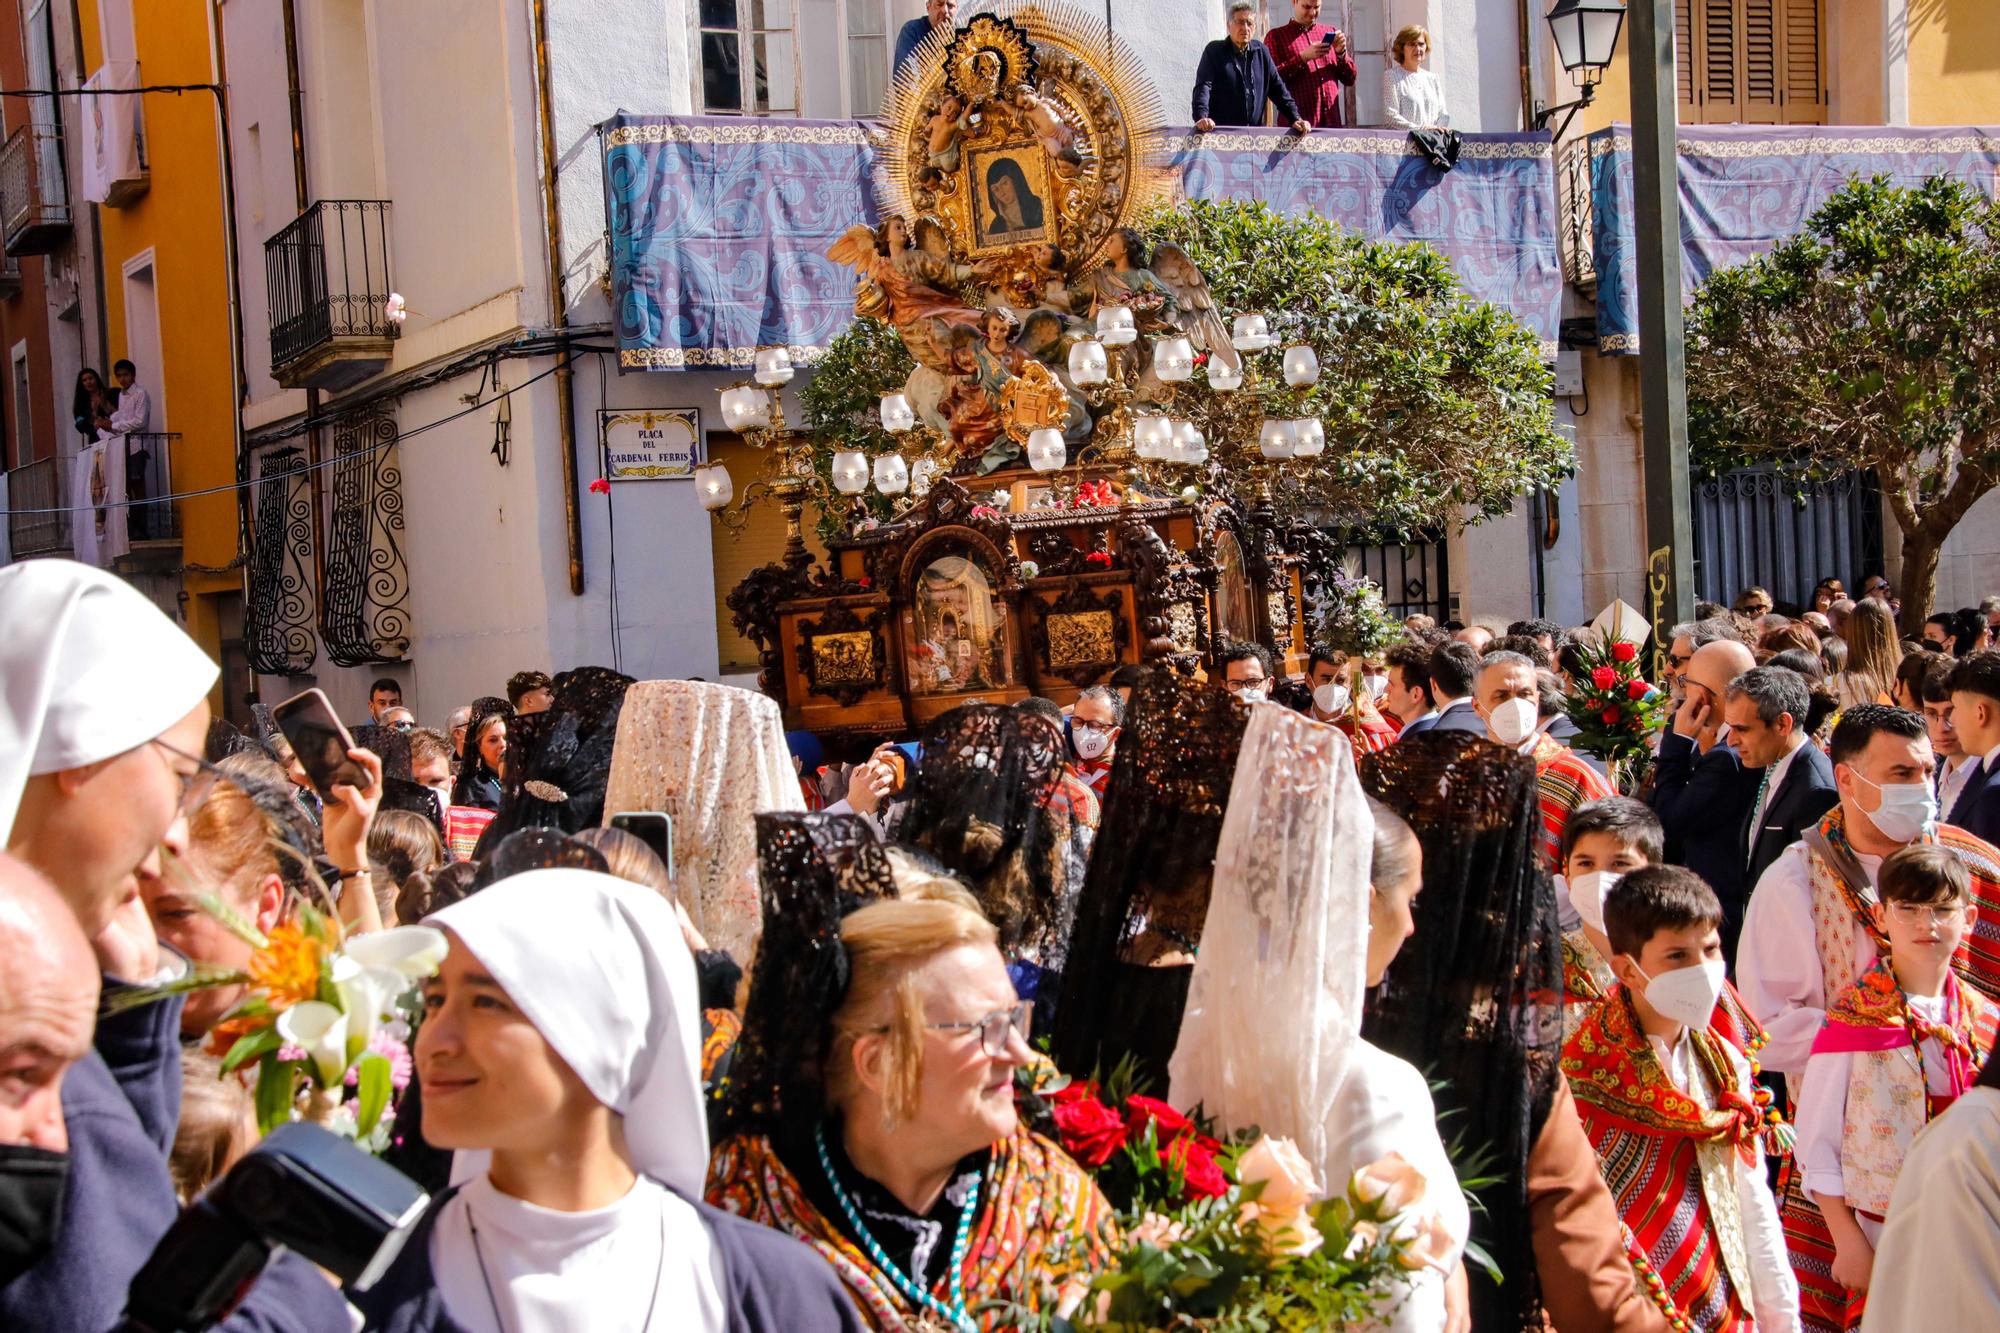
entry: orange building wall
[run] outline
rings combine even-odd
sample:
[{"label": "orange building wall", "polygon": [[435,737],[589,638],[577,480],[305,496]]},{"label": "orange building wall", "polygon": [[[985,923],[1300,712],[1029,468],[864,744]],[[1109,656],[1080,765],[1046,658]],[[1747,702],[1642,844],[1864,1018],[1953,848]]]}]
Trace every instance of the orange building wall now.
[{"label": "orange building wall", "polygon": [[1992,0],[1933,0],[1909,6],[1908,100],[1911,123],[1919,125],[2000,125],[2000,4]]},{"label": "orange building wall", "polygon": [[[16,466],[59,454],[58,428],[69,431],[68,408],[71,387],[51,384],[51,364],[43,256],[19,258],[20,291],[0,302],[0,413],[4,413],[5,453],[0,466]],[[0,86],[25,87],[29,85],[20,24],[0,23]],[[14,344],[27,340],[30,385],[31,439],[19,438],[11,359]],[[9,98],[3,100],[6,133],[30,123],[29,104],[25,99]],[[55,404],[59,393],[64,407],[59,419]]]},{"label": "orange building wall", "polygon": [[[142,105],[150,182],[148,192],[128,208],[100,207],[106,326],[112,361],[127,354],[125,265],[152,249],[163,365],[139,368],[140,382],[155,393],[153,429],[178,432],[171,479],[178,493],[233,485],[236,479],[236,405],[228,271],[216,100],[205,93],[145,94]],[[216,83],[205,4],[137,4],[131,5],[141,78],[148,83]],[[238,553],[237,496],[227,491],[180,501],[184,560],[189,566],[228,567]],[[184,577],[189,631],[212,653],[220,655],[213,603],[201,594],[240,590],[240,570],[208,575],[192,569]],[[103,61],[97,0],[80,0],[79,13],[87,64],[94,71]]]}]

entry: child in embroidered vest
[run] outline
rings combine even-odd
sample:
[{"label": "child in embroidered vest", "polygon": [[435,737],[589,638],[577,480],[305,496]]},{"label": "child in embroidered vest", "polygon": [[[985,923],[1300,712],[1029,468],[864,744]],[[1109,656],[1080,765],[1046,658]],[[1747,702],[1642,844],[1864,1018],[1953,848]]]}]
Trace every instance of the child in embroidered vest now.
[{"label": "child in embroidered vest", "polygon": [[1797,1286],[1787,1263],[1777,1209],[1766,1179],[1760,1140],[1776,1133],[1754,1088],[1750,1060],[1710,1025],[1724,986],[1719,901],[1701,877],[1680,867],[1645,866],[1621,876],[1602,900],[1603,937],[1616,983],[1582,1020],[1565,1045],[1562,1066],[1625,1227],[1627,1248],[1644,1286],[1672,1327],[1706,1333],[1793,1333],[1800,1328]]},{"label": "child in embroidered vest", "polygon": [[1797,1101],[1798,1157],[1805,1189],[1818,1204],[1834,1240],[1833,1278],[1855,1293],[1866,1290],[1891,1191],[1912,1139],[1921,1128],[1970,1087],[1991,1040],[1983,998],[1954,975],[1950,963],[1968,925],[1969,874],[1959,857],[1939,845],[1911,843],[1883,860],[1878,877],[1875,921],[1888,940],[1888,952],[1829,1003],[1826,1020],[1812,1048]]},{"label": "child in embroidered vest", "polygon": [[1566,1030],[1573,1026],[1587,1006],[1595,1004],[1616,982],[1608,962],[1611,952],[1604,933],[1603,903],[1606,892],[1627,872],[1663,862],[1664,833],[1656,814],[1641,802],[1622,796],[1588,802],[1574,810],[1565,826],[1562,849],[1563,865],[1556,886],[1560,921],[1563,928],[1562,944]]}]

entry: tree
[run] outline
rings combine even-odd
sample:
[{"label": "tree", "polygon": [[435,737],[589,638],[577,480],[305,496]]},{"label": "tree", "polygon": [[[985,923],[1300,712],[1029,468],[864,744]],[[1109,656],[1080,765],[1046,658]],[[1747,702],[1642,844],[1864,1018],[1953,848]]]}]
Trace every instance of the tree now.
[{"label": "tree", "polygon": [[1801,233],[1746,264],[1714,272],[1697,292],[1687,320],[1689,432],[1695,463],[1706,472],[1767,463],[1786,479],[1813,483],[1856,469],[1872,469],[1904,540],[1901,631],[1916,638],[1931,607],[1941,546],[1974,503],[2000,480],[2000,317],[2000,211],[1964,181],[1935,176],[1912,190],[1878,178],[1849,181],[1810,218]]}]

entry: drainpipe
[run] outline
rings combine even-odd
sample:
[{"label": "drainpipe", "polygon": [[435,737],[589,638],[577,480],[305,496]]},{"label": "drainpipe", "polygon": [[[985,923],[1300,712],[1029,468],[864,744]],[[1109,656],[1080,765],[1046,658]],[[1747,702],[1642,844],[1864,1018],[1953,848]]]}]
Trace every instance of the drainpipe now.
[{"label": "drainpipe", "polygon": [[1517,0],[1517,19],[1519,42],[1520,81],[1522,124],[1524,130],[1533,127],[1535,115],[1535,95],[1532,70],[1532,6],[1530,0]]},{"label": "drainpipe", "polygon": [[[239,554],[248,553],[251,501],[247,484],[248,460],[242,414],[247,397],[234,168],[227,99],[226,49],[217,9],[222,0],[211,0],[206,14],[211,53],[220,158],[225,254],[228,277],[228,311],[231,334],[231,369],[235,399],[232,415],[232,432],[236,462]],[[250,572],[248,559],[244,560],[239,579],[247,613]],[[259,693],[254,671],[249,676],[247,702],[256,702]]]},{"label": "drainpipe", "polygon": [[[551,305],[551,325],[559,331],[568,326],[565,294],[558,179],[559,161],[554,126],[551,68],[548,43],[547,0],[532,0],[537,108],[540,126],[543,197]],[[555,373],[558,407],[563,497],[570,592],[580,596],[585,589],[580,529],[571,354],[565,339]]]}]

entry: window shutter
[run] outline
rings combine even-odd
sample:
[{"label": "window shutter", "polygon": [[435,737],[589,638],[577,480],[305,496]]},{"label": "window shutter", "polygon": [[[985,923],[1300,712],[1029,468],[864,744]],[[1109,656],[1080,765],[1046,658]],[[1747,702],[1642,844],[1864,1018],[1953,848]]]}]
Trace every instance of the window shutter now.
[{"label": "window shutter", "polygon": [[1699,123],[1734,123],[1742,120],[1742,26],[1739,19],[1742,0],[1698,0],[1700,28],[1695,46],[1698,52],[1697,89],[1699,101]]},{"label": "window shutter", "polygon": [[1770,124],[1781,120],[1778,22],[1787,0],[1739,0],[1741,73],[1739,115],[1743,123]]},{"label": "window shutter", "polygon": [[1694,37],[1694,15],[1691,6],[1692,0],[1675,0],[1675,37],[1677,97],[1681,111],[1680,119],[1684,123],[1698,122],[1696,90],[1698,85],[1696,70],[1699,52]]},{"label": "window shutter", "polygon": [[1826,124],[1826,89],[1824,73],[1824,0],[1779,0],[1778,47],[1781,71],[1781,124]]}]

